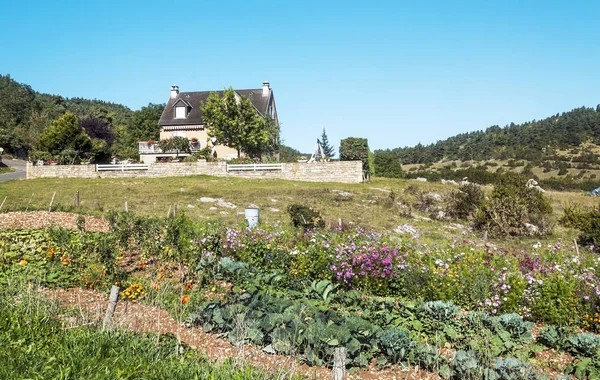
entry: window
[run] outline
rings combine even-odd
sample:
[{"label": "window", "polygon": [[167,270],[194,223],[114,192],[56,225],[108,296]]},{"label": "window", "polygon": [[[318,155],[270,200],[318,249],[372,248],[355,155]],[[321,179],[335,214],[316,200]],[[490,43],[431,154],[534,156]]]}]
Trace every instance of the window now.
[{"label": "window", "polygon": [[182,119],[186,118],[186,107],[181,106],[177,106],[179,107],[176,107],[175,118],[178,119]]},{"label": "window", "polygon": [[172,137],[186,137],[186,132],[184,131],[174,131],[172,135]]}]

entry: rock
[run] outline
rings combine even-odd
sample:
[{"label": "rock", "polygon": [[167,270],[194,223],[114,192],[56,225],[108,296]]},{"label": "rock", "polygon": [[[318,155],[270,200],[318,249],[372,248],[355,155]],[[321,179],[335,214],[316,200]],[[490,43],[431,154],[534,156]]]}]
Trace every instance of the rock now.
[{"label": "rock", "polygon": [[188,204],[187,207],[188,209],[192,209],[196,207],[195,206],[191,204]]},{"label": "rock", "polygon": [[228,212],[224,211],[220,211],[220,214],[223,215],[228,215]]},{"label": "rock", "polygon": [[276,203],[279,201],[276,199],[271,199],[271,202]]},{"label": "rock", "polygon": [[441,210],[439,210],[432,213],[432,218],[436,220],[443,220],[447,218],[447,216],[445,212]]},{"label": "rock", "polygon": [[536,226],[532,224],[528,223],[524,223],[524,225],[529,235],[535,235],[539,233],[539,228]]},{"label": "rock", "polygon": [[202,197],[198,200],[201,202],[206,203],[213,203],[217,201],[217,199],[208,197]]},{"label": "rock", "polygon": [[336,193],[343,197],[348,197],[352,196],[352,193],[344,191],[338,190],[332,190],[332,192]]},{"label": "rock", "polygon": [[270,208],[269,211],[271,212],[275,212],[273,213],[277,212],[280,212],[280,210],[276,208]]},{"label": "rock", "polygon": [[210,210],[214,210],[212,211],[219,209],[216,207],[212,206],[208,209]]},{"label": "rock", "polygon": [[238,207],[234,204],[226,201],[222,199],[217,199],[217,206],[220,207],[229,208],[233,209]]},{"label": "rock", "polygon": [[183,192],[186,190],[184,188],[180,188],[180,191]]},{"label": "rock", "polygon": [[426,194],[428,198],[429,198],[437,202],[441,202],[442,201],[442,197],[441,195],[436,193],[431,193],[431,192]]},{"label": "rock", "polygon": [[464,225],[456,223],[451,223],[450,225],[446,226],[447,228],[452,229],[459,229],[463,230],[466,229]]},{"label": "rock", "polygon": [[408,224],[403,224],[394,229],[394,232],[402,234],[404,234],[408,233],[414,235],[418,235],[418,231],[415,228]]},{"label": "rock", "polygon": [[372,188],[370,189],[375,190],[383,192],[389,193],[392,191],[390,190],[379,188]]},{"label": "rock", "polygon": [[427,182],[427,178],[419,177],[415,179],[418,181],[425,182]]},{"label": "rock", "polygon": [[259,207],[257,205],[253,204],[249,204],[246,208],[253,208],[258,209]]},{"label": "rock", "polygon": [[447,180],[443,179],[441,180],[442,184],[458,185],[458,183],[456,181],[452,180]]}]

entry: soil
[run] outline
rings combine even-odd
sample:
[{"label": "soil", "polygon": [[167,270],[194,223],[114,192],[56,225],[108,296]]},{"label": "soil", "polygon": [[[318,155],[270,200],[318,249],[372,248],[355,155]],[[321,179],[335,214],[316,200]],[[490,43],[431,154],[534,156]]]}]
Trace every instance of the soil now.
[{"label": "soil", "polygon": [[[73,229],[77,229],[77,220],[80,215],[71,213],[57,212],[31,211],[33,212],[16,212],[0,213],[0,229],[12,228],[15,229],[27,228],[32,229],[39,229],[51,227],[59,227]],[[84,216],[85,220],[84,229],[90,231],[105,232],[109,230],[109,225],[107,220],[103,218],[91,216]]]},{"label": "soil", "polygon": [[[192,348],[200,351],[210,359],[218,362],[230,357],[241,363],[263,368],[268,371],[280,370],[279,378],[287,378],[292,373],[301,375],[313,379],[332,379],[332,370],[322,367],[312,367],[299,363],[297,359],[287,356],[266,354],[260,348],[249,345],[236,347],[214,334],[209,334],[200,329],[184,327],[181,322],[176,320],[167,312],[157,307],[129,302],[119,301],[112,321],[111,328],[142,332],[148,332],[161,334],[171,333],[178,337]],[[103,319],[108,301],[108,295],[96,290],[76,288],[69,289],[42,289],[41,292],[46,296],[56,300],[63,306],[73,308],[80,311],[80,318],[67,318],[68,327],[72,328],[78,325],[99,325]],[[412,379],[442,379],[436,374],[426,372],[414,367],[405,372],[395,368],[378,371],[377,369],[363,370],[356,374],[347,374],[346,379]]]}]

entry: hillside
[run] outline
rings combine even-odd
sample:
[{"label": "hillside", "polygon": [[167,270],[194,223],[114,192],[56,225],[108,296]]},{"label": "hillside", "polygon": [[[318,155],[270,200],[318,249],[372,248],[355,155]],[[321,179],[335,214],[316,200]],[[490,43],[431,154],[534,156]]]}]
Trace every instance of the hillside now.
[{"label": "hillside", "polygon": [[502,128],[496,125],[490,127],[483,131],[470,132],[457,135],[426,146],[419,144],[413,147],[397,148],[388,150],[397,156],[403,164],[424,164],[442,161],[479,161],[492,159],[501,160],[515,159],[537,162],[540,167],[543,160],[595,163],[600,163],[597,147],[600,143],[600,104],[596,109],[585,107],[578,108],[537,121],[535,120],[519,124],[512,123]]}]

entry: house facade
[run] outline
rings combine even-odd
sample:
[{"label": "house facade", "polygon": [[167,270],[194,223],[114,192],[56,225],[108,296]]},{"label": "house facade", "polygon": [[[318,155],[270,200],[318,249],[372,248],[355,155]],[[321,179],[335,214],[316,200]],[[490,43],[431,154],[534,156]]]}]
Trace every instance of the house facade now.
[{"label": "house facade", "polygon": [[[214,145],[208,135],[207,129],[205,128],[200,105],[208,100],[209,94],[215,92],[220,96],[224,95],[222,91],[180,92],[178,85],[172,85],[169,99],[159,121],[160,135],[161,140],[177,136],[189,138],[192,153],[208,146],[212,148],[213,155],[221,159],[229,159],[237,157],[237,150],[223,145]],[[247,97],[261,116],[269,116],[278,123],[277,112],[273,92],[268,82],[263,82],[262,87],[257,89],[234,90],[236,97]],[[152,163],[159,159],[166,157],[175,157],[178,153],[170,152],[162,152],[156,142],[139,142],[140,160],[145,163]],[[189,155],[185,153],[177,155],[182,156]]]}]

